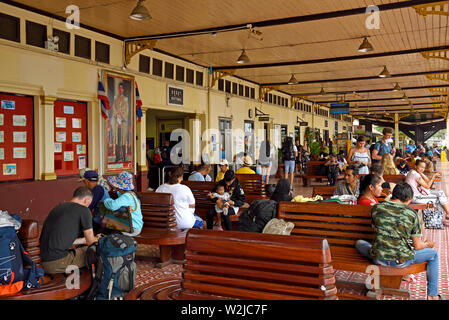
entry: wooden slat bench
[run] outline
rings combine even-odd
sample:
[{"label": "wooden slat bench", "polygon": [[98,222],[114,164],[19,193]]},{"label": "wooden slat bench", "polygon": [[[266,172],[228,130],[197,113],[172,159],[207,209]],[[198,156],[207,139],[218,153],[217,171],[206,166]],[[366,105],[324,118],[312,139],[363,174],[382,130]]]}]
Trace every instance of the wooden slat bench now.
[{"label": "wooden slat bench", "polygon": [[[82,267],[80,270],[79,289],[68,289],[66,285],[67,276],[64,274],[44,275],[44,280],[40,288],[24,289],[20,292],[14,295],[6,296],[0,296],[0,300],[62,300],[74,298],[80,295],[90,288],[91,284],[91,276],[88,270]],[[32,259],[39,268],[41,261],[39,243],[39,231],[37,221],[24,219],[21,227],[18,233],[18,236],[26,252],[28,252]]]},{"label": "wooden slat bench", "polygon": [[131,300],[148,299],[212,300],[244,299],[273,300],[288,300],[314,299],[333,300],[337,299],[337,292],[329,247],[326,240],[254,233],[238,232],[219,232],[207,230],[198,230],[190,229],[187,235],[186,248],[186,261],[183,272],[182,279],[176,278],[161,281],[138,288],[127,295],[125,299]]},{"label": "wooden slat bench", "polygon": [[[326,175],[318,175],[319,166],[327,162],[323,161],[309,161],[307,164],[307,170],[305,174],[301,175],[296,175],[301,178],[302,178],[304,187],[310,186],[310,180],[313,179],[317,179],[317,181],[321,182],[321,180],[325,180],[327,183],[327,179],[328,179]],[[337,179],[338,180],[344,179],[344,175],[339,175]]]},{"label": "wooden slat bench", "polygon": [[262,199],[269,200],[268,196],[266,194],[265,184],[263,180],[263,176],[259,174],[236,174],[235,176],[240,183],[245,193],[246,202],[250,205],[253,201]]},{"label": "wooden slat bench", "polygon": [[161,268],[170,263],[184,263],[185,238],[187,229],[178,229],[174,209],[174,203],[172,195],[168,193],[143,192],[139,194],[141,201],[141,208],[144,224],[140,234],[134,237],[137,242],[143,244],[160,246],[160,261],[156,263],[156,267]]},{"label": "wooden slat bench", "polygon": [[[371,207],[359,205],[345,205],[325,203],[320,204],[314,203],[302,203],[280,202],[278,208],[278,218],[290,222],[294,223],[295,226],[290,235],[298,236],[327,239],[330,245],[332,258],[332,263],[335,269],[366,273],[367,266],[374,265],[372,261],[364,257],[356,250],[355,245],[356,241],[360,239],[372,242],[375,232],[371,223]],[[375,292],[368,292],[369,295],[378,297],[382,294],[396,294],[409,297],[410,293],[400,289],[401,280],[403,275],[419,273],[426,270],[426,263],[421,263],[412,265],[406,268],[399,268],[378,266],[380,273],[380,284],[381,288]]]}]

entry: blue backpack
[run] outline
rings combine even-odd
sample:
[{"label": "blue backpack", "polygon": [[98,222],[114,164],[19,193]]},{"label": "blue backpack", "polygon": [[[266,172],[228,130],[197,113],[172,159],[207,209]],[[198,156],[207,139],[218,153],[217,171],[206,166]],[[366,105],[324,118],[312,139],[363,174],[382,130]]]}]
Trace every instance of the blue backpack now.
[{"label": "blue backpack", "polygon": [[[16,294],[24,288],[29,289],[33,287],[40,288],[39,279],[43,280],[44,273],[43,269],[37,267],[23,247],[17,236],[14,226],[4,226],[0,228],[0,296]],[[12,217],[21,222],[19,215],[12,215]]]},{"label": "blue backpack", "polygon": [[112,300],[123,299],[128,292],[134,289],[136,274],[135,253],[137,249],[137,243],[132,237],[124,235],[120,233],[115,233],[100,238],[97,244],[90,245],[86,253],[86,264],[92,275],[92,285],[88,293],[85,298],[88,300]]}]

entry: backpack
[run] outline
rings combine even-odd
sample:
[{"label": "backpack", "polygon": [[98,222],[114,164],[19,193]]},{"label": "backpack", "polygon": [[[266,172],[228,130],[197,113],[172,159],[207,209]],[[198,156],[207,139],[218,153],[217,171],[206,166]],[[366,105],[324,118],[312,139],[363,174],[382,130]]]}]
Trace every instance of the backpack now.
[{"label": "backpack", "polygon": [[[28,289],[35,287],[40,288],[39,280],[43,281],[44,272],[42,268],[37,268],[35,264],[31,259],[29,255],[24,249],[16,233],[14,226],[2,226],[0,229],[0,296],[8,295],[12,295],[20,292],[23,288]],[[11,216],[21,223],[21,219],[16,215]]]},{"label": "backpack", "polygon": [[243,212],[239,217],[239,225],[237,229],[238,231],[249,232],[261,232],[267,223],[276,216],[277,212],[277,207],[278,203],[273,200],[254,200],[248,209]]},{"label": "backpack", "polygon": [[160,154],[156,153],[153,156],[153,162],[154,164],[158,164],[162,162],[162,159]]},{"label": "backpack", "polygon": [[[379,147],[378,155],[382,152],[383,148],[383,144],[382,141],[378,141],[377,143],[376,141],[376,145],[375,143],[372,148],[374,149],[371,150],[370,148],[370,151],[372,155],[372,150],[377,149],[376,148],[376,147],[380,142],[380,149]],[[382,160],[378,160],[372,159],[372,163],[380,163],[381,161]]]},{"label": "backpack", "polygon": [[122,300],[127,293],[134,289],[136,274],[135,253],[137,249],[137,243],[132,237],[124,235],[120,233],[115,233],[102,237],[98,240],[98,244],[92,244],[87,250],[85,259],[86,264],[92,275],[92,285],[85,299],[90,300]]},{"label": "backpack", "polygon": [[283,144],[282,149],[283,160],[287,161],[294,160],[295,160],[295,158],[293,148],[293,143],[291,139],[286,139]]}]

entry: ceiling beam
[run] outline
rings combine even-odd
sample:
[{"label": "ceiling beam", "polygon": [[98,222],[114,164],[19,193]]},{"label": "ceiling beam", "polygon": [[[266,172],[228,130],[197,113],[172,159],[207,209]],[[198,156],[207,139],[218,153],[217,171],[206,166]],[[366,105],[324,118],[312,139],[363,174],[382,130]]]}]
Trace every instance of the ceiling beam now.
[{"label": "ceiling beam", "polygon": [[[429,95],[425,96],[411,96],[406,98],[409,100],[415,99],[434,98],[432,97],[438,98],[442,96],[440,95]],[[385,98],[371,99],[369,100],[370,102],[379,101],[402,100],[402,97],[392,97],[390,98]],[[316,101],[317,104],[321,104],[334,103],[341,102],[338,100],[323,100],[321,101]],[[345,100],[345,102],[352,103],[363,102],[367,102],[367,98],[362,100]],[[357,92],[354,93],[357,94]]]},{"label": "ceiling beam", "polygon": [[[303,16],[297,16],[285,18],[275,19],[253,22],[249,22],[231,25],[185,31],[170,33],[157,34],[126,38],[125,41],[145,40],[156,39],[180,38],[181,37],[228,32],[239,30],[249,29],[249,25],[253,28],[260,28],[277,26],[323,20],[362,14],[366,14],[367,7],[358,8],[336,11],[314,14]],[[384,11],[395,10],[425,4],[437,3],[440,1],[419,0],[409,1],[404,1],[378,5],[379,11]]]},{"label": "ceiling beam", "polygon": [[[425,86],[411,87],[402,87],[402,91],[407,90],[416,90],[423,89],[438,88],[442,88],[449,87],[449,84],[445,85],[438,85]],[[388,92],[392,92],[392,88],[386,88],[388,89],[384,89],[362,90],[358,90],[355,92],[360,93],[367,93]],[[298,96],[296,97],[309,96],[320,96],[319,92],[315,92],[313,93],[293,93],[295,94],[289,93],[292,97]],[[353,94],[354,91],[342,91],[338,92],[326,92],[326,95],[340,95]]]},{"label": "ceiling beam", "polygon": [[449,46],[438,46],[440,47],[425,48],[421,48],[405,50],[387,52],[367,54],[361,54],[350,56],[327,58],[308,60],[292,61],[272,63],[259,64],[237,65],[228,66],[212,67],[213,70],[232,69],[248,69],[261,68],[276,67],[291,66],[306,65],[323,63],[336,62],[355,60],[360,60],[374,58],[387,57],[400,55],[413,54],[437,50],[448,50]]},{"label": "ceiling beam", "polygon": [[[322,83],[340,82],[353,81],[374,80],[378,80],[376,79],[382,80],[386,78],[381,78],[377,75],[374,76],[358,77],[349,78],[329,79],[317,80],[303,81],[299,81],[299,83],[290,85],[288,82],[268,83],[261,83],[261,85],[266,86],[272,86],[289,85],[289,86],[309,84]],[[440,70],[438,71],[430,71],[418,72],[398,74],[393,74],[387,79],[392,78],[408,77],[415,76],[427,75],[439,73],[449,73],[449,70]]]}]

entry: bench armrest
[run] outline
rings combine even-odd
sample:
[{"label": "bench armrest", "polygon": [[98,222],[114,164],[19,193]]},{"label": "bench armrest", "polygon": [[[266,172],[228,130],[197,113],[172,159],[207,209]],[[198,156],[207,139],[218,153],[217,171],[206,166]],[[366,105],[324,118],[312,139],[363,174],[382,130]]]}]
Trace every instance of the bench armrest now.
[{"label": "bench armrest", "polygon": [[24,240],[28,239],[37,238],[39,237],[39,233],[38,224],[36,220],[27,219],[23,219],[22,222],[21,228],[19,229],[18,236],[20,240]]}]

